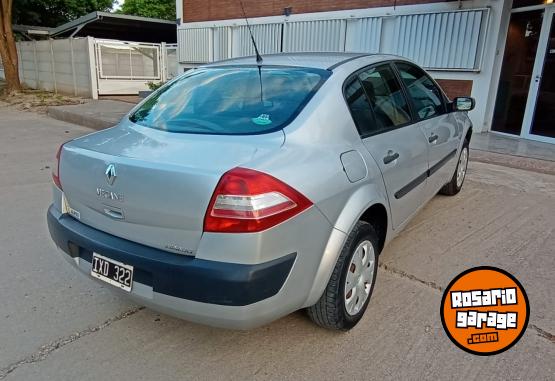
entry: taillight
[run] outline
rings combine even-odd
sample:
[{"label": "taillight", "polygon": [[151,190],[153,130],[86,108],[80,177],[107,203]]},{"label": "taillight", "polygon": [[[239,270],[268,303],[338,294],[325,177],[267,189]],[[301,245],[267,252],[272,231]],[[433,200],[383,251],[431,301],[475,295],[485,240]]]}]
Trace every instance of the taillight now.
[{"label": "taillight", "polygon": [[281,181],[267,174],[254,170],[242,168],[234,168],[223,175],[215,190],[208,207],[204,222],[204,232],[246,233],[263,231],[280,223],[298,214],[311,206],[312,202],[297,191]]},{"label": "taillight", "polygon": [[56,164],[53,166],[52,171],[52,178],[55,185],[60,189],[62,189],[62,185],[61,185],[59,173],[60,159],[61,153],[64,143],[58,148],[56,155]]}]

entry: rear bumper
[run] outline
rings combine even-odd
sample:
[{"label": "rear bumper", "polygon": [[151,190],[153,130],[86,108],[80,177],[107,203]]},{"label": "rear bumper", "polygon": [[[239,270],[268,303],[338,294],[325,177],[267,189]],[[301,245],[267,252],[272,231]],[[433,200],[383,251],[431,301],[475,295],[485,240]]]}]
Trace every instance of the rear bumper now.
[{"label": "rear bumper", "polygon": [[132,291],[129,295],[141,303],[158,310],[191,320],[219,326],[245,328],[262,324],[278,316],[273,317],[271,309],[264,307],[268,303],[261,302],[277,294],[284,285],[293,267],[296,257],[296,252],[262,264],[237,264],[199,259],[170,253],[132,242],[100,231],[84,224],[67,215],[61,215],[52,205],[47,212],[48,227],[53,240],[65,254],[66,259],[84,272],[90,273],[93,252],[130,265],[134,266],[134,281]]}]

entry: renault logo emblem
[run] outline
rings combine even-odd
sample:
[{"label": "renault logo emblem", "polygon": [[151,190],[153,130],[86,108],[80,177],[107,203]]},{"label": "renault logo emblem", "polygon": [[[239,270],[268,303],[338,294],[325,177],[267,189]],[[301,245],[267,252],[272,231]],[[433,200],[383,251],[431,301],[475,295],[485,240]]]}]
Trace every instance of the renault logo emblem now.
[{"label": "renault logo emblem", "polygon": [[105,172],[107,183],[112,186],[117,176],[116,171],[115,165],[113,164],[109,164]]}]

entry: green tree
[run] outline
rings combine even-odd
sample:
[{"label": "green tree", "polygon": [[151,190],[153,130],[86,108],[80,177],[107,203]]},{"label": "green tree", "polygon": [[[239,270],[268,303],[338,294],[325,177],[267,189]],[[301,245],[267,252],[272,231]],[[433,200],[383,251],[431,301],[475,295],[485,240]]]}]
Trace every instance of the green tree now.
[{"label": "green tree", "polygon": [[175,0],[125,0],[121,8],[118,12],[124,14],[169,20],[176,20],[176,4]]},{"label": "green tree", "polygon": [[110,11],[113,6],[114,0],[16,0],[13,5],[13,20],[14,24],[19,24],[51,27],[55,27],[94,11]]}]

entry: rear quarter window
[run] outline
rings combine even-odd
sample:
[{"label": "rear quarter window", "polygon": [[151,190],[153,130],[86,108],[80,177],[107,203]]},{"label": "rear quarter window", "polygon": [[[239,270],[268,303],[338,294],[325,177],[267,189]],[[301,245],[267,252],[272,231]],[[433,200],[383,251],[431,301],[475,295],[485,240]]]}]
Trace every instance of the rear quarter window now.
[{"label": "rear quarter window", "polygon": [[242,66],[238,67],[204,68],[191,71],[159,90],[146,100],[130,117],[131,122],[148,127],[172,132],[235,135],[248,134],[259,134],[279,130],[292,121],[331,73],[325,70],[301,68]]}]

